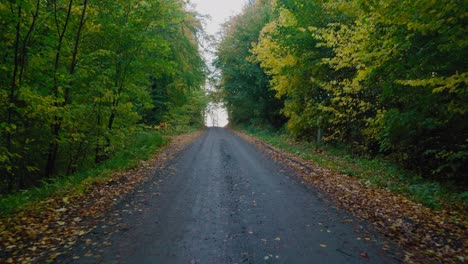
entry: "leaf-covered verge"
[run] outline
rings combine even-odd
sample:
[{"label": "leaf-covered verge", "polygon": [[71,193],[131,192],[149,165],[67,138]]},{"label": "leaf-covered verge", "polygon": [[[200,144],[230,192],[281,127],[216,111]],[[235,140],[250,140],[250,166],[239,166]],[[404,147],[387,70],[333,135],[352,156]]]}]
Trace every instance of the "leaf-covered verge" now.
[{"label": "leaf-covered verge", "polygon": [[[355,172],[355,177],[350,177],[350,173],[342,173],[345,168],[355,170],[356,166],[344,158],[331,155],[318,150],[311,149],[300,142],[295,143],[284,137],[259,132],[255,133],[249,132],[251,136],[241,132],[237,132],[239,136],[255,144],[269,155],[297,171],[307,184],[313,186],[326,195],[340,207],[345,209],[360,218],[369,221],[377,230],[397,243],[405,253],[404,261],[408,263],[464,263],[468,256],[468,245],[466,240],[468,223],[466,216],[466,204],[459,205],[458,210],[453,207],[446,208],[436,211],[406,197],[409,193],[398,194],[393,190],[377,185],[378,181],[368,176],[373,174],[386,173],[384,167],[383,171],[365,171],[373,168],[364,168]],[[392,177],[387,181],[395,181]]]},{"label": "leaf-covered verge", "polygon": [[97,181],[105,180],[113,171],[123,170],[135,167],[141,160],[146,160],[158,149],[164,146],[167,142],[167,136],[156,130],[147,128],[140,131],[131,137],[128,143],[112,158],[92,168],[85,168],[74,174],[66,177],[60,177],[52,179],[38,186],[12,194],[0,196],[0,216],[6,216],[13,213],[24,210],[38,202],[45,200],[51,196],[60,196],[74,194],[79,194],[85,192],[87,185]]},{"label": "leaf-covered verge", "polygon": [[302,140],[295,140],[289,134],[263,128],[258,128],[250,126],[242,130],[251,135],[261,139],[279,148],[298,155],[334,172],[358,178],[362,182],[368,185],[374,185],[380,188],[384,188],[394,193],[400,194],[415,202],[421,203],[425,206],[436,210],[447,209],[451,209],[462,211],[468,209],[468,191],[460,187],[450,183],[427,179],[411,171],[405,169],[400,165],[384,157],[370,157],[357,154],[345,146],[341,147],[325,145],[320,145]]},{"label": "leaf-covered verge", "polygon": [[[105,170],[98,176],[85,179],[78,187],[74,186],[66,191],[61,190],[41,201],[34,203],[17,213],[0,217],[0,263],[44,263],[52,261],[62,254],[67,252],[76,242],[79,237],[83,236],[94,229],[105,214],[124,197],[141,184],[151,179],[155,170],[162,167],[186,146],[200,135],[202,131],[197,131],[171,137],[169,144],[155,155],[155,147],[147,146],[148,150],[140,149],[133,149],[133,151],[147,154],[138,154],[127,162],[128,166],[111,172]],[[147,160],[136,162],[142,155],[147,156]]]}]

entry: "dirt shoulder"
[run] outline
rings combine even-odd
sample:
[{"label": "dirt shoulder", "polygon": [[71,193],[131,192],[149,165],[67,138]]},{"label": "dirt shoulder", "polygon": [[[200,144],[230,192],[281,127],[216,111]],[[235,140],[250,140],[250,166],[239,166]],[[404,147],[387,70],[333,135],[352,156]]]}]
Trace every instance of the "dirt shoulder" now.
[{"label": "dirt shoulder", "polygon": [[0,218],[0,263],[40,263],[51,262],[72,247],[80,237],[92,231],[100,222],[105,214],[124,197],[140,185],[151,179],[157,169],[164,167],[166,163],[172,159],[182,150],[204,132],[198,131],[172,137],[169,144],[150,159],[142,162],[134,169],[116,172],[104,180],[86,186],[86,191],[80,195],[60,197],[53,197],[36,205],[30,209],[8,217]]},{"label": "dirt shoulder", "polygon": [[238,135],[257,146],[276,160],[288,166],[298,172],[307,184],[319,189],[340,207],[349,211],[359,218],[367,220],[383,234],[400,245],[405,254],[405,262],[412,263],[464,263],[468,256],[468,224],[465,212],[440,210],[436,211],[429,209],[402,196],[384,189],[362,183],[357,178],[336,173],[321,167],[311,161],[272,146],[258,139],[237,131]]}]

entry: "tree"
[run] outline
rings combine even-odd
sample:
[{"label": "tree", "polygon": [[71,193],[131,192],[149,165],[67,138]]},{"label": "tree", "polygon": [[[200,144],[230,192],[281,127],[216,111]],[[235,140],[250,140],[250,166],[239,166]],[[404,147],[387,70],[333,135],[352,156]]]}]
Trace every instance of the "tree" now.
[{"label": "tree", "polygon": [[221,72],[219,84],[223,91],[225,104],[229,115],[230,123],[245,125],[251,124],[262,125],[271,125],[277,127],[281,127],[284,122],[284,118],[279,112],[282,106],[282,101],[274,97],[274,92],[269,89],[269,79],[260,67],[259,63],[250,59],[251,55],[252,43],[257,42],[261,29],[269,22],[271,15],[271,6],[270,1],[258,1],[251,3],[245,7],[243,13],[231,19],[228,23],[224,25],[222,41],[218,44],[217,55],[215,65]]}]

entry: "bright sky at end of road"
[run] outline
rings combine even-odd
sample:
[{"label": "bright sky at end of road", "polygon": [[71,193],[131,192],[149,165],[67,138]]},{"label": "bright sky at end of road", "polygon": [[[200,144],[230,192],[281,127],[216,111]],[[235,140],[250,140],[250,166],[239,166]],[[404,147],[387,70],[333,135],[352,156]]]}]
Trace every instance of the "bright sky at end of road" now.
[{"label": "bright sky at end of road", "polygon": [[190,3],[193,3],[197,12],[201,14],[210,16],[210,18],[207,22],[205,30],[209,34],[213,35],[217,33],[221,29],[221,25],[231,17],[239,13],[247,2],[247,0],[191,0]]},{"label": "bright sky at end of road", "polygon": [[[203,16],[209,16],[205,24],[205,31],[210,35],[216,35],[221,29],[222,24],[227,21],[231,17],[240,13],[243,7],[247,2],[247,0],[192,0],[190,1],[194,6],[195,10]],[[228,119],[226,111],[222,106],[210,104],[206,113],[206,120],[205,124],[208,126],[216,126],[223,127],[228,124]],[[211,59],[207,57],[207,61],[210,63]],[[205,56],[209,56],[207,53]]]}]

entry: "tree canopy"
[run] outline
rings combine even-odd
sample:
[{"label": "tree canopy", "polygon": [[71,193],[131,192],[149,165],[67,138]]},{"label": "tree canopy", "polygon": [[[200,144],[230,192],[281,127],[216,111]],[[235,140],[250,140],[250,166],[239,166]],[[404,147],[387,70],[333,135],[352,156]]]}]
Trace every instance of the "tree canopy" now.
[{"label": "tree canopy", "polygon": [[11,191],[26,187],[48,178],[72,173],[80,167],[89,166],[106,160],[117,150],[129,142],[129,138],[144,125],[157,125],[163,121],[176,126],[203,124],[203,110],[206,104],[202,90],[206,72],[204,62],[198,50],[198,36],[202,28],[197,14],[187,9],[185,1],[179,0],[119,0],[115,1],[69,0],[44,1],[38,0],[22,0],[0,2],[0,138],[0,192]]},{"label": "tree canopy", "polygon": [[[258,89],[251,76],[262,76],[262,80],[268,80],[263,91],[274,91],[276,98],[270,105],[279,105],[286,120],[286,128],[294,137],[312,140],[318,137],[331,144],[348,144],[357,153],[388,155],[405,166],[419,171],[428,177],[440,177],[465,181],[468,161],[468,79],[466,63],[467,51],[467,21],[465,3],[456,0],[438,1],[425,0],[409,1],[357,1],[274,0],[270,1],[254,1],[245,7],[244,12],[227,23],[218,52],[219,67],[221,71],[221,86],[231,119],[242,125],[252,123],[256,113],[266,113],[260,100],[250,95]],[[264,118],[269,125],[275,123]],[[264,16],[260,10],[268,10]]]}]

